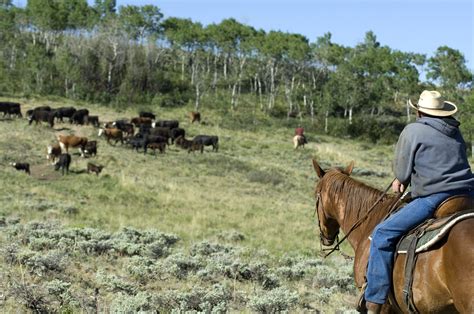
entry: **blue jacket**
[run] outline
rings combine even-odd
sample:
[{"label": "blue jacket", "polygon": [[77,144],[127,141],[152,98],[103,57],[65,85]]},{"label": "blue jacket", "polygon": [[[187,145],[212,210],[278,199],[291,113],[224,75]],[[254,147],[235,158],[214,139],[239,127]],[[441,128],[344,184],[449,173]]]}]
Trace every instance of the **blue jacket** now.
[{"label": "blue jacket", "polygon": [[435,193],[456,190],[474,190],[474,177],[467,158],[466,145],[458,127],[460,123],[453,118],[438,118],[425,116],[412,123],[407,125],[401,133],[396,147],[394,165],[394,172],[397,179],[404,184],[411,183],[411,192],[413,197],[426,196]]}]

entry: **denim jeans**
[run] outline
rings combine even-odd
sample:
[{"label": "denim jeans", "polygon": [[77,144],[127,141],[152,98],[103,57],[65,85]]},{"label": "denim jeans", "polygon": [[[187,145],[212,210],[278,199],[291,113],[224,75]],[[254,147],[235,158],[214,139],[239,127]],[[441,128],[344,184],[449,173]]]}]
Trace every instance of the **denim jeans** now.
[{"label": "denim jeans", "polygon": [[367,273],[367,286],[365,292],[365,300],[373,303],[384,304],[389,293],[392,281],[392,275],[393,259],[397,244],[400,238],[413,228],[434,215],[434,213],[438,205],[447,198],[453,195],[464,194],[470,194],[474,196],[473,191],[451,191],[433,194],[425,197],[419,197],[415,199],[375,227],[372,233],[372,239],[370,245],[370,252]]}]

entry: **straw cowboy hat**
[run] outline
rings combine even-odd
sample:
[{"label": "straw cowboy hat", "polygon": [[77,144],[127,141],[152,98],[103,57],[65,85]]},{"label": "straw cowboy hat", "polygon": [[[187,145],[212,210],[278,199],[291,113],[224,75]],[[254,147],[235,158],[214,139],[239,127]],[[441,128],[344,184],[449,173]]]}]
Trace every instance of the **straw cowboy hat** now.
[{"label": "straw cowboy hat", "polygon": [[457,112],[457,107],[454,103],[446,101],[444,99],[438,91],[430,91],[424,90],[421,94],[417,104],[413,105],[410,98],[408,101],[409,105],[415,109],[423,113],[434,116],[438,116],[443,117],[452,115]]}]

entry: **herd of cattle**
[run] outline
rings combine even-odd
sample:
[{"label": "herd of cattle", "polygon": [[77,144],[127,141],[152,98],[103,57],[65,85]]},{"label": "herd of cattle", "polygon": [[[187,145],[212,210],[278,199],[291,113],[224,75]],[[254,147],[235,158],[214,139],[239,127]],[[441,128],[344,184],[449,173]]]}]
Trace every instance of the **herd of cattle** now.
[{"label": "herd of cattle", "polygon": [[[218,136],[198,135],[190,140],[186,139],[186,130],[180,127],[178,120],[157,120],[155,114],[143,111],[139,112],[139,116],[131,119],[123,119],[104,123],[100,127],[99,116],[89,114],[89,109],[78,109],[71,107],[52,108],[48,106],[41,106],[26,111],[26,116],[29,124],[45,122],[52,128],[58,122],[64,122],[63,118],[68,118],[70,124],[83,125],[91,125],[98,128],[98,137],[104,137],[110,145],[113,141],[115,145],[119,142],[123,145],[127,145],[137,151],[142,150],[145,155],[150,148],[155,155],[157,150],[161,153],[165,153],[166,147],[173,144],[190,152],[199,151],[203,153],[205,146],[212,146],[212,150],[217,152],[219,145]],[[63,174],[69,172],[69,166],[71,162],[71,157],[69,153],[69,148],[78,148],[82,157],[97,155],[97,141],[80,136],[57,134],[58,143],[47,145],[47,159],[54,165],[56,170],[61,169]],[[13,102],[0,102],[0,111],[5,116],[23,117],[20,104]],[[99,174],[104,167],[88,162],[86,172]],[[30,173],[29,164],[24,162],[10,163],[14,168]],[[201,116],[199,112],[190,112],[190,123],[201,122]]]}]

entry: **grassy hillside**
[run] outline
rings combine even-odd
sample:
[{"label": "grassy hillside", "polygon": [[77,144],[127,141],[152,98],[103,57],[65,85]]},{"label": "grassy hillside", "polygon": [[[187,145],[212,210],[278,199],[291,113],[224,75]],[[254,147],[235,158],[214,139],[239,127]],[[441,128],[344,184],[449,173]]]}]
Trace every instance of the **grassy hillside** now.
[{"label": "grassy hillside", "polygon": [[[353,159],[356,164],[355,177],[381,189],[391,181],[390,161],[393,149],[391,145],[375,145],[308,133],[311,143],[304,149],[294,150],[291,141],[293,130],[292,122],[266,121],[257,116],[243,129],[241,115],[202,110],[204,123],[191,125],[187,119],[187,108],[155,110],[160,119],[178,119],[190,138],[198,134],[219,135],[219,152],[188,153],[173,145],[163,155],[137,153],[124,146],[107,144],[92,126],[72,126],[68,123],[54,125],[54,130],[45,125],[29,126],[26,119],[4,119],[0,121],[0,176],[2,191],[0,198],[0,243],[4,248],[0,271],[2,278],[0,308],[9,311],[19,306],[40,311],[130,311],[159,309],[167,312],[173,309],[207,311],[268,311],[289,309],[330,311],[349,309],[350,305],[341,301],[344,295],[356,293],[351,278],[351,262],[338,255],[325,260],[320,257],[313,194],[316,177],[310,158],[316,158],[325,166],[346,165]],[[62,177],[46,160],[46,147],[59,133],[80,135],[99,140],[98,157],[83,159],[74,151],[71,174]],[[105,121],[137,115],[135,110],[117,112],[113,109],[66,100],[24,99],[2,99],[22,102],[23,110],[40,105],[85,107]],[[7,165],[10,161],[29,162],[32,166],[32,175],[28,176]],[[88,160],[106,166],[99,177],[85,173]]]}]

